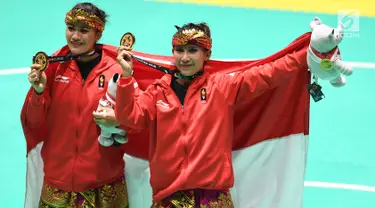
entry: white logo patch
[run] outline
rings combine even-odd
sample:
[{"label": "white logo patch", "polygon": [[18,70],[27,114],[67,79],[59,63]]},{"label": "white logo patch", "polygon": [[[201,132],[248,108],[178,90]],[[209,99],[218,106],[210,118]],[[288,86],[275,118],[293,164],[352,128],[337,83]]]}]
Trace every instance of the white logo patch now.
[{"label": "white logo patch", "polygon": [[156,104],[158,106],[168,109],[170,108],[169,104],[166,103],[161,100],[158,100]]},{"label": "white logo patch", "polygon": [[68,83],[69,83],[69,77],[61,76],[63,75],[58,75],[57,77],[56,75],[55,82]]}]

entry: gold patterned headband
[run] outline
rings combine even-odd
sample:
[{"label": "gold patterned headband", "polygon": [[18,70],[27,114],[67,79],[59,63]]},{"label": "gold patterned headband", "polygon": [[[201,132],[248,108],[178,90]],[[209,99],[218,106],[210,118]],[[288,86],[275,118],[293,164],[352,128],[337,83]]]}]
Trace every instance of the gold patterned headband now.
[{"label": "gold patterned headband", "polygon": [[68,24],[73,24],[79,21],[81,21],[88,25],[89,26],[96,29],[101,32],[104,30],[104,23],[100,18],[93,14],[91,14],[81,9],[73,9],[75,10],[71,10],[66,14],[65,23]]},{"label": "gold patterned headband", "polygon": [[182,33],[175,34],[173,37],[172,44],[172,46],[179,46],[188,44],[188,43],[200,46],[208,50],[211,50],[212,46],[212,41],[210,37],[206,35],[203,31],[199,30],[197,30],[193,28],[194,29],[187,29],[182,31]]}]

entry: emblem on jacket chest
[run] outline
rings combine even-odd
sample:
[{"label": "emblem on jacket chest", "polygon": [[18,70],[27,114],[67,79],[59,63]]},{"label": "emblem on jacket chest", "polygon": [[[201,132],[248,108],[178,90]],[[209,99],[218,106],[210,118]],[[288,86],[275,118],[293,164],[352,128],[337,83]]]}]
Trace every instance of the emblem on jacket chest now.
[{"label": "emblem on jacket chest", "polygon": [[100,75],[98,85],[99,88],[104,88],[105,84],[105,76],[104,75]]},{"label": "emblem on jacket chest", "polygon": [[206,88],[202,88],[200,92],[201,103],[206,103],[207,99],[207,92]]}]

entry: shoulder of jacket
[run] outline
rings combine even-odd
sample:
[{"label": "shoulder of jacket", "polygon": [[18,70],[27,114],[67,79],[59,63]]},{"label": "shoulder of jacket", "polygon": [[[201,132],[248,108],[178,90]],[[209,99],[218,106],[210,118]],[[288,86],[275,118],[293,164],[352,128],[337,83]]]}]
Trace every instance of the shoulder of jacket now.
[{"label": "shoulder of jacket", "polygon": [[56,56],[63,55],[67,54],[69,51],[69,47],[66,45],[64,46],[52,53],[52,56]]},{"label": "shoulder of jacket", "polygon": [[106,61],[105,65],[107,66],[109,71],[116,73],[120,73],[120,74],[122,73],[122,69],[120,65],[115,61],[111,59],[107,59],[102,61]]}]

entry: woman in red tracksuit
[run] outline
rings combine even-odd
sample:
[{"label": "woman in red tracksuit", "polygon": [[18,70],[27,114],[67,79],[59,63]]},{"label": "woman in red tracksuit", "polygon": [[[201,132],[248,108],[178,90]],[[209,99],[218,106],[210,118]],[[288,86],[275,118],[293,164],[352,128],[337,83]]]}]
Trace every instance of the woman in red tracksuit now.
[{"label": "woman in red tracksuit", "polygon": [[151,137],[149,158],[151,174],[151,184],[153,191],[153,207],[211,207],[232,208],[233,204],[229,190],[234,185],[234,178],[232,166],[233,110],[235,105],[248,101],[286,81],[296,72],[301,69],[307,69],[306,56],[306,48],[287,55],[275,61],[253,68],[227,74],[223,73],[209,74],[203,70],[205,62],[210,59],[212,42],[209,28],[205,23],[197,24],[190,23],[185,25],[177,31],[173,38],[173,55],[178,72],[174,76],[167,74],[148,87],[144,92],[136,90],[138,85],[132,75],[132,61],[130,49],[123,47],[118,48],[118,61],[123,69],[122,75],[118,83],[115,114],[118,121],[124,126],[135,129],[149,129]]},{"label": "woman in red tracksuit", "polygon": [[41,153],[44,164],[44,181],[39,206],[44,208],[51,207],[86,207],[119,208],[128,207],[128,199],[124,176],[124,163],[123,159],[124,151],[121,147],[116,146],[104,147],[99,144],[98,139],[100,132],[98,125],[105,125],[110,128],[118,125],[112,110],[113,119],[93,119],[93,112],[98,106],[99,99],[106,93],[108,79],[116,73],[121,73],[123,69],[115,62],[116,52],[115,47],[96,43],[101,38],[106,20],[106,13],[90,3],[80,3],[67,13],[65,20],[67,45],[56,52],[55,56],[81,55],[78,59],[61,63],[50,63],[45,72],[40,72],[40,65],[32,64],[28,79],[32,86],[27,94],[21,115],[23,128],[27,142],[29,151],[39,143],[43,142]]}]

